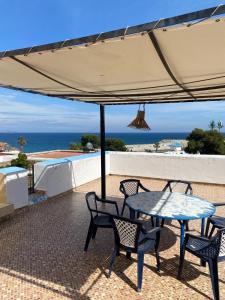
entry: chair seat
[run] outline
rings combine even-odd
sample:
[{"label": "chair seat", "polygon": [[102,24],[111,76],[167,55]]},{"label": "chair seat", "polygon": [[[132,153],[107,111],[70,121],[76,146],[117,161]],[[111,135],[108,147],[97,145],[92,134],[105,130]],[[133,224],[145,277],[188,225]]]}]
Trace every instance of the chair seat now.
[{"label": "chair seat", "polygon": [[190,237],[189,236],[188,242],[186,246],[187,249],[193,251],[198,251],[202,249],[210,244],[210,241],[205,241]]},{"label": "chair seat", "polygon": [[210,218],[209,218],[211,223],[216,227],[221,228],[221,229],[225,227],[225,217],[214,216]]},{"label": "chair seat", "polygon": [[94,219],[95,226],[96,225],[102,227],[112,227],[112,223],[110,217],[111,216],[105,215],[99,215],[101,216],[96,216]]},{"label": "chair seat", "polygon": [[155,233],[153,234],[145,234],[141,233],[139,239],[139,243],[140,245],[138,247],[138,252],[140,251],[145,252],[149,250],[154,248],[156,240],[154,239],[156,239],[156,235]]}]

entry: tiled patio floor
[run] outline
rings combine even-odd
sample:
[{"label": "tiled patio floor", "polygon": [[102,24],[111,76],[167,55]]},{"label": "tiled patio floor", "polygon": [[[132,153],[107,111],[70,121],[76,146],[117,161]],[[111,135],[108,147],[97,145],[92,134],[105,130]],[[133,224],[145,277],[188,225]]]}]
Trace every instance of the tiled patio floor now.
[{"label": "tiled patio floor", "polygon": [[[202,183],[192,183],[192,186],[194,195],[198,196],[210,201],[216,202],[220,201],[225,202],[225,185],[208,184]],[[115,197],[120,197],[122,196],[119,190],[119,185],[120,181],[131,177],[127,176],[114,175],[110,175],[106,177],[107,189],[107,195]],[[142,184],[152,191],[161,191],[168,181],[161,179],[145,178],[141,178],[137,177],[137,179],[141,179]],[[98,179],[78,187],[76,191],[82,192],[95,191],[100,194],[100,179]]]},{"label": "tiled patio floor", "polygon": [[[135,254],[131,260],[127,260],[123,254],[117,259],[111,278],[106,277],[108,266],[113,244],[113,235],[110,229],[102,229],[97,232],[96,240],[91,242],[87,253],[82,252],[89,223],[89,216],[84,199],[84,194],[75,192],[57,198],[51,199],[20,211],[12,218],[0,224],[0,299],[25,299],[29,300],[38,299],[96,299],[100,300],[117,299],[155,299],[190,299],[195,300],[212,299],[211,285],[208,273],[208,268],[200,267],[197,259],[188,254],[184,272],[184,280],[180,281],[176,279],[178,263],[179,243],[179,228],[176,221],[162,229],[161,246],[161,274],[156,273],[155,266],[155,258],[152,254],[146,255],[144,273],[142,293],[138,294],[135,290],[137,278],[136,273],[137,267]],[[225,299],[225,263],[220,263],[219,268],[221,299]],[[191,222],[189,227],[199,229],[199,222]],[[118,200],[120,205],[122,200]]]}]

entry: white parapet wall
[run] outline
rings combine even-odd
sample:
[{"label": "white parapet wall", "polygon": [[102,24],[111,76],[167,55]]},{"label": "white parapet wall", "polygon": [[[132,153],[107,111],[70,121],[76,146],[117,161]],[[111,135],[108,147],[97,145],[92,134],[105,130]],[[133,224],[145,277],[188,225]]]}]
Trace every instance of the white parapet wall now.
[{"label": "white parapet wall", "polygon": [[219,155],[187,155],[189,154],[182,155],[166,154],[130,152],[110,152],[110,174],[121,175],[134,176],[147,177],[159,179],[164,179],[185,180],[193,182],[219,184],[225,184],[225,156]]},{"label": "white parapet wall", "polygon": [[15,167],[8,167],[0,169],[0,173],[4,175],[4,182],[6,193],[5,197],[5,201],[8,203],[13,204],[15,209],[23,207],[28,205],[28,172],[26,169]]},{"label": "white parapet wall", "polygon": [[[121,175],[132,177],[142,177],[164,179],[185,180],[198,183],[225,184],[225,156],[201,155],[184,155],[164,154],[129,152],[108,152],[106,155],[106,174]],[[62,159],[58,159],[39,162],[34,165],[34,169],[35,189],[46,191],[48,198],[65,192],[96,179],[100,178],[101,174],[101,162],[99,153],[93,153]]]},{"label": "white parapet wall", "polygon": [[[92,153],[88,154],[60,159],[50,160],[37,163],[34,166],[34,174],[35,188],[46,192],[48,197],[52,197],[70,190],[76,187],[101,177],[101,172],[100,153]],[[106,154],[106,174],[109,174],[110,168],[110,159],[109,154]]]},{"label": "white parapet wall", "polygon": [[11,155],[7,154],[9,155],[4,154],[6,155],[0,155],[0,164],[6,164],[11,162],[11,160],[17,158],[18,155],[17,154]]},{"label": "white parapet wall", "polygon": [[[124,152],[108,152],[106,155],[106,174],[121,175],[132,177],[141,177],[165,179],[185,180],[198,183],[225,184],[225,156],[201,155],[183,155]],[[35,185],[36,189],[45,191],[48,197],[55,196],[96,179],[100,178],[101,174],[101,164],[100,153],[93,153],[62,159],[50,160],[37,163],[34,165]],[[3,174],[6,198],[6,202],[13,204],[15,208],[19,208],[28,205],[28,197],[27,170],[15,167],[1,168],[0,173]]]}]

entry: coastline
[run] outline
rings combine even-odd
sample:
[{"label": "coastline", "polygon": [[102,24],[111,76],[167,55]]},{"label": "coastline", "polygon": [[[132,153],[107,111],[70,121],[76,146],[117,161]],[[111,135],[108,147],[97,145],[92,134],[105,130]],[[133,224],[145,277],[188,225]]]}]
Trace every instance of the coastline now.
[{"label": "coastline", "polygon": [[[19,136],[23,136],[26,139],[27,143],[24,147],[24,151],[27,153],[47,151],[61,149],[68,150],[71,143],[79,143],[82,135],[86,133],[82,133],[34,133],[24,133],[0,133],[0,141],[6,142],[13,147],[18,147],[17,140]],[[152,132],[148,133],[142,132],[135,132],[123,133],[119,132],[109,133],[106,132],[106,138],[115,138],[123,140],[126,145],[140,145],[152,144],[166,139],[171,140],[179,140],[187,138],[188,133],[178,133],[168,132],[164,133],[162,132],[158,133]],[[98,133],[92,133],[95,134],[100,134]]]},{"label": "coastline", "polygon": [[[173,151],[180,150],[184,149],[187,145],[187,141],[185,140],[170,139],[168,140],[162,140],[158,143],[159,145],[158,152]],[[128,151],[137,152],[156,152],[155,144],[153,143],[149,143],[151,144],[132,144],[126,145]]]}]

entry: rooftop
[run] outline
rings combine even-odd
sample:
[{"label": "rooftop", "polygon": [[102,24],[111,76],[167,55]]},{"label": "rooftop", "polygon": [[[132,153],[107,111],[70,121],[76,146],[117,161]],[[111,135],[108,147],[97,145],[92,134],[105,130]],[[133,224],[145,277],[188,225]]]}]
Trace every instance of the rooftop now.
[{"label": "rooftop", "polygon": [[35,154],[29,154],[29,158],[42,158],[46,159],[50,158],[63,158],[72,156],[76,156],[84,154],[85,153],[74,151],[60,150],[56,150],[54,151],[50,151],[34,153]]},{"label": "rooftop", "polygon": [[[146,256],[144,271],[142,293],[138,294],[135,289],[136,285],[136,271],[137,267],[136,256],[132,254],[132,260],[127,260],[124,254],[117,258],[111,278],[107,278],[106,274],[108,267],[113,245],[113,234],[111,230],[103,229],[98,231],[95,241],[91,241],[87,254],[83,250],[90,218],[83,192],[93,190],[100,191],[100,184],[99,179],[77,188],[74,192],[65,194],[35,205],[18,210],[14,217],[0,224],[0,286],[2,299],[85,299],[169,299],[187,299],[187,293],[193,299],[211,299],[212,295],[208,268],[200,267],[198,259],[188,253],[183,276],[184,280],[180,281],[176,279],[179,255],[179,225],[174,221],[163,228],[160,247],[161,265],[161,274],[156,273],[154,256],[150,254]],[[207,199],[213,201],[222,195],[222,187],[203,185],[193,185],[194,193],[200,196],[208,194]],[[118,182],[125,177],[117,176],[107,176],[108,193],[112,195],[121,196],[118,192]],[[143,178],[142,181],[145,185],[153,190],[160,190],[164,183],[164,180],[153,180]],[[225,295],[225,264],[221,263],[219,267],[220,289],[221,295]],[[192,230],[199,231],[199,222],[191,222],[190,226]],[[117,198],[118,203],[121,207],[121,199]],[[223,209],[219,209],[218,214],[222,213]]]}]

